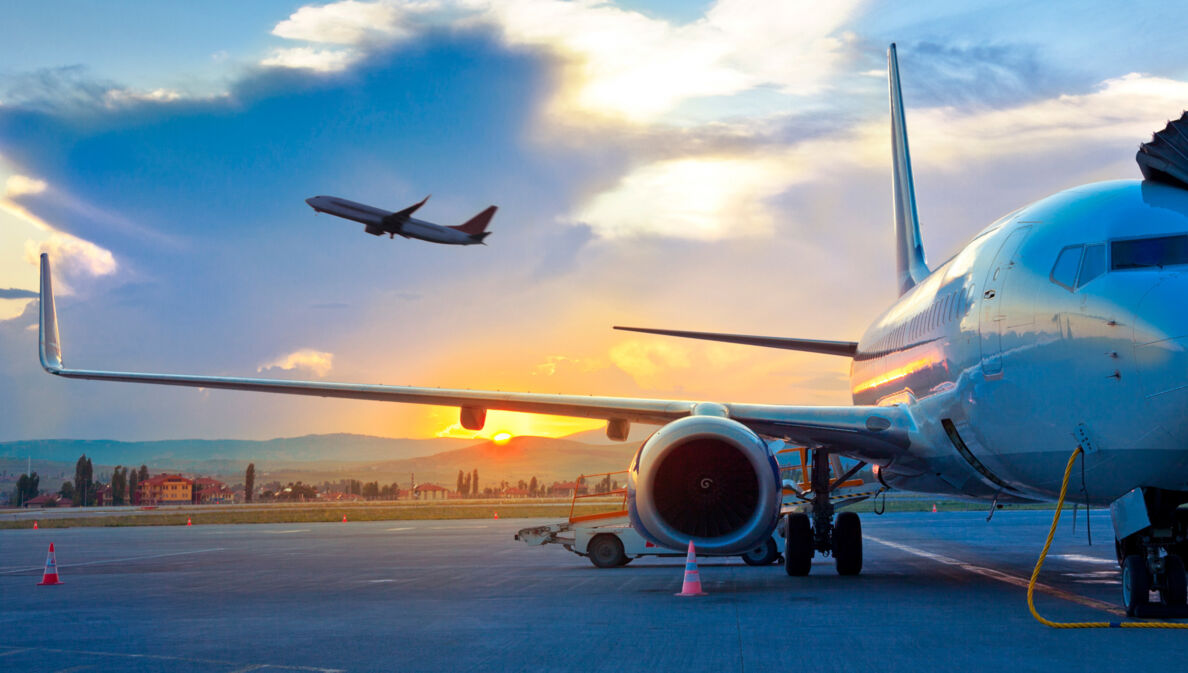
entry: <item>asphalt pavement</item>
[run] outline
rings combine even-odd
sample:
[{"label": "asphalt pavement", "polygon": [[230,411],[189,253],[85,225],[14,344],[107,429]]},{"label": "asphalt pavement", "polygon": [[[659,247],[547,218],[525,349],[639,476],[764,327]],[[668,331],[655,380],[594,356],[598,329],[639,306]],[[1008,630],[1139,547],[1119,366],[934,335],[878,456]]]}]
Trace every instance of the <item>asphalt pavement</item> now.
[{"label": "asphalt pavement", "polygon": [[[1046,534],[1051,512],[1003,510],[988,523],[979,511],[864,515],[865,569],[859,577],[839,577],[830,559],[816,558],[811,576],[790,579],[780,566],[750,567],[735,559],[704,559],[700,565],[706,597],[679,598],[684,559],[640,559],[623,568],[600,569],[558,546],[529,547],[512,539],[517,529],[550,522],[531,519],[0,530],[0,669],[16,671],[504,671],[661,672],[718,671],[1029,671],[1182,670],[1188,657],[1188,631],[1117,629],[1063,631],[1041,626],[1026,611],[1025,584]],[[1120,589],[1107,513],[1096,512],[1092,521],[1094,545],[1087,544],[1083,512],[1074,535],[1067,513],[1040,581],[1039,610],[1052,620],[1121,620]],[[49,542],[55,543],[63,585],[37,587]]]}]

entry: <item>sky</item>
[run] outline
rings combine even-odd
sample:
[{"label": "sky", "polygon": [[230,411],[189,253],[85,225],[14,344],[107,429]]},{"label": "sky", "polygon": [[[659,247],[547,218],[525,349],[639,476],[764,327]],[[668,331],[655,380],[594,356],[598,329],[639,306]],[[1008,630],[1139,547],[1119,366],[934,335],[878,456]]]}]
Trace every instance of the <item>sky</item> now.
[{"label": "sky", "polygon": [[[1000,215],[1059,190],[1095,180],[1138,178],[1136,146],[1188,106],[1182,14],[1172,2],[839,2],[466,0],[157,3],[66,0],[53,3],[5,3],[0,33],[0,441],[37,438],[266,438],[336,431],[399,437],[463,436],[456,409],[66,380],[44,375],[36,361],[37,256],[47,250],[53,259],[65,362],[70,367],[762,403],[848,404],[848,359],[614,332],[618,324],[854,341],[895,298],[886,77],[886,46],[897,42],[925,252],[937,264]],[[311,212],[303,199],[329,193],[395,210],[432,195],[418,217],[459,224],[491,203],[499,206],[486,246],[455,247],[367,236],[358,224]],[[491,412],[485,431],[558,436],[596,426],[590,421]]]}]

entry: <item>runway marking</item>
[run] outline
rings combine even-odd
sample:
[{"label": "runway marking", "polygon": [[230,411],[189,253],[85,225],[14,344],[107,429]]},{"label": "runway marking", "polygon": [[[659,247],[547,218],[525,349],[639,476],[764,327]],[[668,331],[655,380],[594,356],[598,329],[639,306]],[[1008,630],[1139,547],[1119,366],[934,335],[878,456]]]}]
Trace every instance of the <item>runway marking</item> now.
[{"label": "runway marking", "polygon": [[[895,542],[885,540],[865,534],[865,538],[886,546],[947,565],[958,567],[968,572],[1026,589],[1029,583],[1029,578],[1025,578],[993,569],[975,565],[949,557]],[[1037,581],[1035,586],[1036,590],[1061,599],[1087,607],[1104,611],[1116,615],[1123,616],[1125,612],[1112,604],[1075,594]]]},{"label": "runway marking", "polygon": [[1091,563],[1116,565],[1116,560],[1108,559],[1077,554],[1063,554],[1061,555],[1052,555],[1052,558],[1077,562],[1084,562]]},{"label": "runway marking", "polygon": [[473,526],[433,526],[428,529],[433,530],[470,530],[485,529],[489,527],[485,525]]},{"label": "runway marking", "polygon": [[[27,652],[31,651],[73,655],[80,655],[178,662],[225,666],[241,666],[231,672],[244,671],[250,671],[265,668],[294,671],[309,671],[317,673],[344,673],[344,669],[325,668],[309,666],[277,664],[259,664],[245,665],[239,662],[164,655],[117,653],[113,652],[82,650],[73,650],[39,647],[18,649],[17,652]],[[63,670],[81,670],[77,667]],[[1,644],[0,647],[13,647]]]},{"label": "runway marking", "polygon": [[413,527],[398,527],[394,528],[390,528],[386,530],[389,532],[392,532],[412,530],[415,528]]},{"label": "runway marking", "polygon": [[295,533],[310,532],[311,529],[294,529],[292,530],[268,531],[261,531],[262,533],[269,534],[288,534]]},{"label": "runway marking", "polygon": [[91,664],[85,664],[64,668],[53,672],[55,673],[73,673],[91,668]]},{"label": "runway marking", "polygon": [[[225,550],[225,548],[211,548],[207,549],[189,551],[138,556],[87,562],[75,563],[61,563],[57,564],[59,568],[74,568],[88,566],[168,557],[186,555],[197,554]],[[32,567],[8,569],[0,570],[0,575],[10,574],[40,570],[44,570],[42,565]]]},{"label": "runway marking", "polygon": [[0,657],[12,655],[21,653],[29,651],[29,648],[19,648],[15,649],[0,653]]}]

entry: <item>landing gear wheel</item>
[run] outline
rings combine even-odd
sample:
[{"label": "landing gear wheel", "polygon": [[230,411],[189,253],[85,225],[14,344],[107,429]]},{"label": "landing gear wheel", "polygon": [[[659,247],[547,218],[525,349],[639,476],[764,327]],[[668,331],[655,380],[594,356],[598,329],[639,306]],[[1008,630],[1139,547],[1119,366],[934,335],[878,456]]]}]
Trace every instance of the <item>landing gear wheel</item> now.
[{"label": "landing gear wheel", "polygon": [[1186,577],[1184,563],[1180,556],[1173,554],[1168,554],[1164,559],[1164,566],[1165,586],[1162,594],[1163,602],[1169,606],[1183,606],[1188,603],[1188,577]]},{"label": "landing gear wheel", "polygon": [[810,572],[814,550],[812,529],[808,515],[803,513],[792,513],[787,516],[785,535],[785,549],[784,553],[786,573],[791,576],[806,576]]},{"label": "landing gear wheel", "polygon": [[838,575],[849,576],[858,575],[861,571],[863,562],[861,524],[858,514],[854,512],[843,512],[837,515],[833,533],[833,555],[835,559]]},{"label": "landing gear wheel", "polygon": [[1134,617],[1138,608],[1148,604],[1151,585],[1151,575],[1144,557],[1139,555],[1129,555],[1124,560],[1122,570],[1122,579],[1123,601],[1128,616]]},{"label": "landing gear wheel", "polygon": [[617,565],[621,567],[625,566],[632,562],[635,559],[631,557],[624,556],[623,560]]},{"label": "landing gear wheel", "polygon": [[1144,554],[1142,546],[1136,538],[1136,536],[1131,536],[1121,540],[1115,537],[1115,548],[1118,565],[1121,568],[1124,562],[1125,558],[1131,555],[1140,555]]},{"label": "landing gear wheel", "polygon": [[744,563],[750,566],[764,566],[771,565],[780,557],[778,547],[775,541],[769,536],[765,543],[754,549],[747,552],[741,556]]},{"label": "landing gear wheel", "polygon": [[594,536],[588,546],[587,552],[592,563],[599,568],[609,568],[621,566],[626,558],[622,542],[614,535],[603,533]]}]

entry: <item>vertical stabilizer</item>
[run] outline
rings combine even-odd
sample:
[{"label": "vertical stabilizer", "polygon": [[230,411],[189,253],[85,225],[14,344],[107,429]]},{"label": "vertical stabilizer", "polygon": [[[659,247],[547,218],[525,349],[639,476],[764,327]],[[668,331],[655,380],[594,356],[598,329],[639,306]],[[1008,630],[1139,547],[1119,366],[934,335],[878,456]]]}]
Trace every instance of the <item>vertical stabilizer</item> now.
[{"label": "vertical stabilizer", "polygon": [[927,277],[930,272],[926,264],[920,235],[909,152],[895,45],[891,44],[888,51],[888,69],[893,159],[893,204],[897,262],[897,278],[899,295],[903,294]]},{"label": "vertical stabilizer", "polygon": [[48,255],[43,252],[40,257],[40,295],[39,352],[41,363],[46,370],[53,373],[63,368],[52,283],[51,270]]}]

